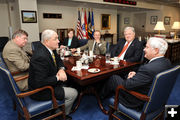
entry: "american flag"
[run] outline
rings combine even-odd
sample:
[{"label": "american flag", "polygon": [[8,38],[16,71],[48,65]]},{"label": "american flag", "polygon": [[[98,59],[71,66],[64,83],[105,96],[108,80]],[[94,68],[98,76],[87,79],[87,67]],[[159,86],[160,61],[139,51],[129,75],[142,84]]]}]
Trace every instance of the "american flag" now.
[{"label": "american flag", "polygon": [[82,32],[81,23],[80,10],[78,10],[78,15],[77,28],[77,35],[78,39],[82,39]]}]

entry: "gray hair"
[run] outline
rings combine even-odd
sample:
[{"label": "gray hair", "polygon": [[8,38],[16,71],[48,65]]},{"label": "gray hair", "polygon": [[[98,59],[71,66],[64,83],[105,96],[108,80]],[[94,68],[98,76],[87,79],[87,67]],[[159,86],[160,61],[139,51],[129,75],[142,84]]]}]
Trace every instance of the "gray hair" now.
[{"label": "gray hair", "polygon": [[163,38],[151,37],[148,41],[151,47],[154,48],[158,48],[159,50],[159,54],[160,54],[164,55],[166,52],[168,48],[168,44],[165,40],[161,39]]},{"label": "gray hair", "polygon": [[28,33],[25,31],[21,29],[20,29],[16,31],[15,31],[13,35],[12,34],[12,39],[15,39],[16,36],[20,36],[24,35],[28,37]]},{"label": "gray hair", "polygon": [[132,30],[135,34],[135,30],[134,27],[125,27],[124,30],[124,32],[129,29]]},{"label": "gray hair", "polygon": [[52,39],[51,38],[56,32],[52,30],[48,29],[46,31],[45,29],[42,33],[41,37],[41,41],[42,43],[46,40]]}]

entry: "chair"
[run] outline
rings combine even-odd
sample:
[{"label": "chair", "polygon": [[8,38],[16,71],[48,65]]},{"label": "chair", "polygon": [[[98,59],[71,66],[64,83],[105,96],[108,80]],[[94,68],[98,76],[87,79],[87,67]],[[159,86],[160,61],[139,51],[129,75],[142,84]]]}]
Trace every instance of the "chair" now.
[{"label": "chair", "polygon": [[[56,101],[56,99],[54,95],[54,90],[51,86],[47,86],[30,91],[25,92],[21,92],[18,87],[16,83],[11,74],[7,68],[4,62],[1,53],[0,55],[0,74],[2,82],[7,86],[6,88],[8,92],[16,106],[14,106],[18,111],[18,118],[24,117],[26,120],[33,119],[41,118],[45,116],[44,120],[46,120],[54,118],[60,115],[62,115],[65,120],[65,106],[64,101]],[[52,95],[52,100],[44,101],[37,101],[30,98],[29,96],[45,89],[49,89],[51,91]],[[56,113],[55,110],[56,110],[61,107],[61,111],[60,111]],[[17,78],[18,80],[22,80],[25,78],[23,77],[21,78]],[[50,112],[55,114],[47,116]]]},{"label": "chair", "polygon": [[[126,90],[123,86],[118,86],[116,90],[115,99],[111,97],[109,100],[110,104],[109,116],[109,120],[111,120],[114,118],[118,119],[118,120],[122,119],[128,120],[126,119],[145,120],[149,120],[161,118],[162,119],[163,117],[164,107],[167,101],[172,89],[175,82],[177,78],[178,74],[180,74],[180,65],[178,65],[175,67],[160,73],[157,75],[156,76],[153,81],[152,86],[148,94],[149,95],[143,95],[134,91],[130,91]],[[119,103],[118,104],[119,92],[121,90],[123,90],[133,95],[142,100],[146,101],[141,111],[137,111],[133,109],[129,108],[126,107]]]},{"label": "chair", "polygon": [[0,44],[1,42],[0,47],[0,52],[2,52],[4,47],[8,41],[10,39],[7,37],[0,37]]},{"label": "chair", "polygon": [[89,39],[81,39],[79,40],[79,44],[80,46],[79,47],[83,46],[87,44],[88,40]]},{"label": "chair", "polygon": [[31,43],[32,51],[33,52],[37,49],[40,43],[40,41],[35,41]]}]

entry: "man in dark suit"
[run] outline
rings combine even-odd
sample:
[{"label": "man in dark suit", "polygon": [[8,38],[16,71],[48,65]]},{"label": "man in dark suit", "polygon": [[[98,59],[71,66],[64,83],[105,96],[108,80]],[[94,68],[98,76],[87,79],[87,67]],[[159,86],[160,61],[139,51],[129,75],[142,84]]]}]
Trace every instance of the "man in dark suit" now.
[{"label": "man in dark suit", "polygon": [[[118,85],[123,85],[126,89],[131,90],[147,95],[151,86],[153,80],[156,75],[161,72],[171,67],[171,64],[169,60],[164,57],[164,55],[168,47],[168,46],[167,42],[160,38],[156,38],[154,37],[149,39],[144,50],[145,54],[145,56],[149,61],[150,59],[149,63],[146,64],[141,66],[140,67],[137,72],[130,72],[127,79],[122,79],[120,76],[116,75],[111,76],[110,78],[105,84],[100,93],[102,98],[107,96],[111,94],[109,93],[115,92],[116,89]],[[144,105],[144,101],[142,101],[124,91],[120,91],[120,95],[119,99],[120,103],[127,107],[132,108],[139,110],[141,110],[143,105]]]},{"label": "man in dark suit", "polygon": [[[41,42],[38,47],[34,52],[30,61],[29,76],[28,82],[29,88],[30,90],[34,90],[34,89],[49,85],[53,87],[56,99],[61,100],[65,99],[65,107],[66,115],[69,114],[74,101],[76,99],[77,95],[78,94],[76,89],[64,86],[64,82],[67,81],[67,77],[65,72],[64,70],[65,68],[61,59],[57,55],[56,50],[58,47],[59,39],[58,41],[58,36],[56,32],[52,30],[44,30],[42,34],[42,38]],[[46,91],[39,92],[39,93],[32,96],[33,99],[38,100],[50,100],[51,98],[51,94],[49,90],[44,90]]]},{"label": "man in dark suit", "polygon": [[118,57],[120,58],[118,59],[125,60],[131,62],[136,62],[140,61],[142,56],[143,50],[143,46],[141,42],[137,39],[135,37],[135,31],[133,27],[126,27],[124,30],[124,34],[125,38],[119,39],[118,43],[115,46],[111,51],[111,57],[119,56]]}]

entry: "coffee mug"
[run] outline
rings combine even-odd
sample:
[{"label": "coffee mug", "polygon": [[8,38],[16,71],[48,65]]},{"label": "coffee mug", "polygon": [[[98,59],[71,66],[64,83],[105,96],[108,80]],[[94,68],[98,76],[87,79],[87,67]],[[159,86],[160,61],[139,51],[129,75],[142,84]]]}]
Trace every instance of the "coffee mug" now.
[{"label": "coffee mug", "polygon": [[119,58],[118,57],[114,57],[114,62],[117,63],[119,62]]},{"label": "coffee mug", "polygon": [[80,53],[80,48],[77,48],[77,53]]},{"label": "coffee mug", "polygon": [[82,66],[82,62],[80,61],[76,61],[76,66],[77,68],[81,68]]}]

